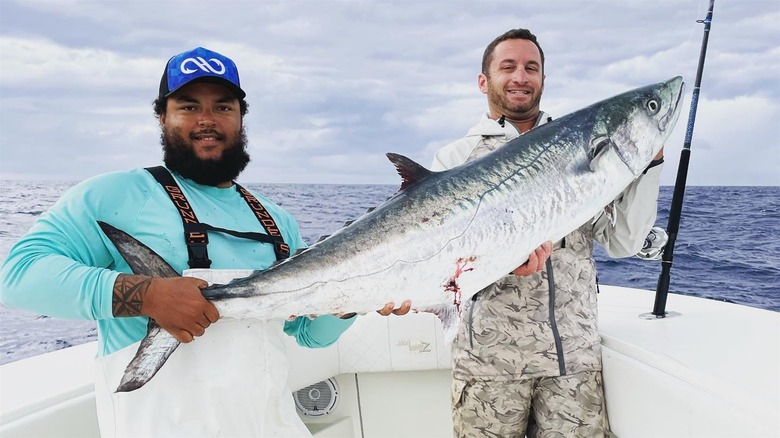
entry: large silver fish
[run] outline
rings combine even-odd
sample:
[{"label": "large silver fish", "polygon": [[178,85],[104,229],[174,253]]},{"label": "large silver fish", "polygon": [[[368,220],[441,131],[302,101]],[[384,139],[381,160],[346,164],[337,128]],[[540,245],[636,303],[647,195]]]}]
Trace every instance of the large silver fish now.
[{"label": "large silver fish", "polygon": [[[605,100],[534,129],[485,156],[448,171],[432,172],[401,155],[387,154],[404,180],[400,191],[377,208],[304,251],[268,269],[224,285],[210,285],[202,294],[214,303],[222,317],[266,319],[308,314],[331,314],[374,311],[388,303],[411,299],[416,309],[436,312],[443,320],[446,331],[453,334],[457,326],[459,304],[522,264],[533,250],[546,241],[557,241],[601,212],[643,171],[665,142],[678,119],[684,84],[679,76],[664,82],[639,88]],[[160,368],[179,343],[151,320],[148,334],[126,370],[117,391],[131,391],[144,385]],[[176,276],[176,272],[149,249],[122,232],[104,224],[100,224],[136,274]]]}]

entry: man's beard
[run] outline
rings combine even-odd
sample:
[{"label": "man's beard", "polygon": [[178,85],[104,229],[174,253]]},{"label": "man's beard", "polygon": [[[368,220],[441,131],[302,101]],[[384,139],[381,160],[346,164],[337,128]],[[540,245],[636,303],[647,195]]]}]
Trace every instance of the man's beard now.
[{"label": "man's beard", "polygon": [[502,114],[510,118],[515,118],[524,117],[529,112],[539,107],[541,99],[541,93],[536,92],[531,101],[527,103],[510,103],[504,94],[503,89],[494,86],[492,82],[488,80],[488,97],[494,106],[501,109]]},{"label": "man's beard", "polygon": [[250,161],[250,157],[246,150],[247,141],[245,131],[242,125],[238,138],[223,151],[219,159],[202,159],[197,156],[190,142],[186,141],[178,131],[168,132],[164,129],[161,135],[161,141],[164,153],[164,162],[167,168],[186,178],[203,185],[214,186],[224,183],[232,182],[245,168]]}]

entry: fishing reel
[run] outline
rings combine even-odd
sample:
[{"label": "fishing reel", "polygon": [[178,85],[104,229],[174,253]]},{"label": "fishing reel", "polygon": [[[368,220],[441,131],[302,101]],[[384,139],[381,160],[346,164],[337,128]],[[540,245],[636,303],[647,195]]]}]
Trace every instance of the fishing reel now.
[{"label": "fishing reel", "polygon": [[660,260],[662,257],[664,249],[669,240],[668,235],[664,229],[660,227],[652,227],[644,241],[643,248],[635,255],[638,257],[645,260]]}]

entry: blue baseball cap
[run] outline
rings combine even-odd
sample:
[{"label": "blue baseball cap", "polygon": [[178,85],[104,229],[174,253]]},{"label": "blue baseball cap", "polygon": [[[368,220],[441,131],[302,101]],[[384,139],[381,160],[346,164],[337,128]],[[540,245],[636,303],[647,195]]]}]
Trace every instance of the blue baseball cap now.
[{"label": "blue baseball cap", "polygon": [[247,95],[240,87],[238,71],[235,64],[230,58],[213,51],[200,47],[196,48],[176,55],[169,59],[161,79],[159,94],[159,98],[166,98],[182,87],[193,82],[213,82],[224,86],[233,91],[240,100]]}]

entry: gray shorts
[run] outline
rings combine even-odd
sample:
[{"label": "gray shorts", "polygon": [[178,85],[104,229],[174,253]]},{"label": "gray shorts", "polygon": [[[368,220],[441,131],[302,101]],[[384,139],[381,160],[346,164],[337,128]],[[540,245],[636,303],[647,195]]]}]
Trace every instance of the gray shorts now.
[{"label": "gray shorts", "polygon": [[510,437],[568,437],[601,437],[610,436],[603,390],[603,383],[600,370],[558,377],[546,377],[517,381],[471,381],[453,380],[452,396],[454,435],[459,438]]}]

